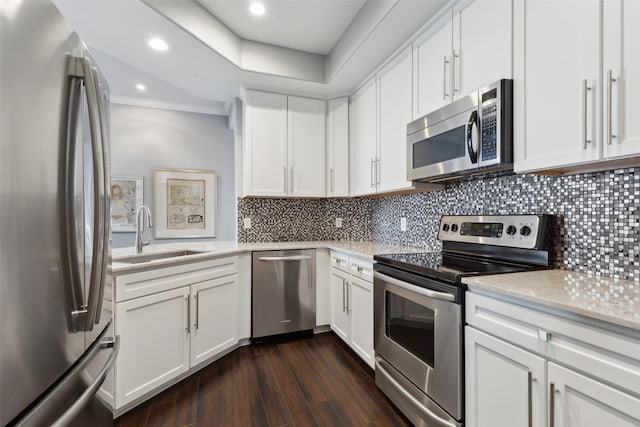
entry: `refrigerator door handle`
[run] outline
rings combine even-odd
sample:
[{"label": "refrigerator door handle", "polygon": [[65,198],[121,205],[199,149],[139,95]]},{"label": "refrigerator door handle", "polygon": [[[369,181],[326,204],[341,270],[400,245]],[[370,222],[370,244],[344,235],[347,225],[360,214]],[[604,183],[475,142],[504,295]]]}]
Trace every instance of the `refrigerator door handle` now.
[{"label": "refrigerator door handle", "polygon": [[102,270],[100,276],[100,284],[97,293],[97,300],[98,304],[96,310],[94,323],[99,324],[102,311],[102,307],[106,282],[107,270],[109,262],[109,247],[108,243],[110,235],[110,206],[109,199],[107,195],[110,194],[110,175],[108,167],[108,146],[109,148],[107,118],[106,120],[104,101],[102,95],[101,82],[97,70],[94,66],[93,70],[94,82],[96,90],[98,113],[100,124],[103,172],[103,184],[104,192],[102,193],[104,210],[103,221],[102,260]]},{"label": "refrigerator door handle", "polygon": [[81,85],[83,75],[82,67],[77,58],[73,57],[69,60],[68,74],[70,78],[66,129],[66,159],[64,181],[64,195],[61,210],[65,213],[61,215],[62,251],[65,261],[66,274],[69,285],[71,307],[70,311],[71,321],[70,329],[74,332],[85,329],[87,311],[84,301],[84,295],[79,262],[77,257],[78,251],[77,243],[78,239],[78,231],[76,227],[76,215],[74,191],[76,164],[75,160],[77,130],[77,126],[80,119],[80,100],[82,92]]},{"label": "refrigerator door handle", "polygon": [[70,425],[71,423],[91,400],[94,396],[106,378],[114,363],[119,350],[120,343],[119,336],[104,338],[97,347],[99,351],[109,348],[113,348],[111,355],[93,382],[72,405],[56,421],[51,424],[52,427],[62,427]]},{"label": "refrigerator door handle", "polygon": [[106,210],[105,177],[102,134],[99,99],[93,66],[87,57],[79,58],[85,83],[87,98],[93,159],[94,183],[94,221],[93,234],[92,263],[87,305],[87,318],[85,324],[85,331],[91,331],[96,320],[100,301],[100,290],[103,282],[105,237],[104,233]]}]

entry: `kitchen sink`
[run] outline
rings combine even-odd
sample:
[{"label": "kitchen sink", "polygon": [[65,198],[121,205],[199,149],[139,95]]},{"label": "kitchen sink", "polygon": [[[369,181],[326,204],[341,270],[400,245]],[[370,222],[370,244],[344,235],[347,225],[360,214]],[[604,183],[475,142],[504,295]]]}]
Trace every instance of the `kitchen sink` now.
[{"label": "kitchen sink", "polygon": [[113,262],[129,264],[136,264],[148,262],[156,260],[184,257],[206,253],[208,251],[183,250],[178,251],[164,252],[155,253],[141,254],[119,258],[113,259]]}]

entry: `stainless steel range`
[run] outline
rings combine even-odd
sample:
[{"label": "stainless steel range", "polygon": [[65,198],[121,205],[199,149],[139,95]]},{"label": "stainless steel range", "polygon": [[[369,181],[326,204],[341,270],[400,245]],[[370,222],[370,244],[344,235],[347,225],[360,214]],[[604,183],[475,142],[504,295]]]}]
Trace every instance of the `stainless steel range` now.
[{"label": "stainless steel range", "polygon": [[464,375],[463,366],[464,286],[460,281],[466,276],[506,273],[548,268],[551,263],[550,228],[553,217],[541,215],[507,215],[503,216],[445,216],[441,218],[438,237],[442,242],[442,252],[380,255],[374,256],[374,344],[376,355],[375,379],[378,386],[416,426],[464,426]]}]

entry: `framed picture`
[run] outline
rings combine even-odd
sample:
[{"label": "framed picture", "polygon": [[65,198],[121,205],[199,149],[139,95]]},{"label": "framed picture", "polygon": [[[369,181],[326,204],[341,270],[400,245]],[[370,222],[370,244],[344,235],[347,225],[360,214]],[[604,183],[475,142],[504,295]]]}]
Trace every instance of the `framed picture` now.
[{"label": "framed picture", "polygon": [[143,177],[119,176],[113,176],[111,179],[111,185],[110,189],[111,205],[110,213],[111,221],[111,227],[113,232],[136,232],[136,214],[137,210],[143,203]]},{"label": "framed picture", "polygon": [[154,226],[156,238],[192,238],[215,237],[216,222],[216,203],[217,195],[215,171],[197,170],[154,169]]}]

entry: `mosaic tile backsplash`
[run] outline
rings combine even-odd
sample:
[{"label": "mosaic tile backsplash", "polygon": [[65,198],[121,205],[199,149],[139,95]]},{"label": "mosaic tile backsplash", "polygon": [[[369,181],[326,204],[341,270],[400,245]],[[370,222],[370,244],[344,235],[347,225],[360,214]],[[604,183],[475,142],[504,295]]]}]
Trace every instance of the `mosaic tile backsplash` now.
[{"label": "mosaic tile backsplash", "polygon": [[[238,241],[242,243],[249,242],[329,240],[345,240],[366,241],[373,240],[372,231],[372,210],[373,200],[364,198],[352,199],[287,199],[265,198],[240,198],[238,202]],[[251,229],[243,229],[243,218],[251,218]],[[342,228],[335,227],[336,218],[342,218]]]},{"label": "mosaic tile backsplash", "polygon": [[[558,215],[554,231],[555,251],[555,267],[610,277],[640,281],[640,167],[602,172],[555,177],[538,175],[514,175],[465,180],[448,184],[446,190],[376,198],[303,200],[295,199],[239,199],[238,208],[239,242],[310,240],[369,240],[439,249],[440,245],[436,237],[440,216],[446,214],[550,214]],[[252,217],[252,229],[244,230],[241,223],[244,217]],[[400,232],[400,217],[407,218],[407,231]],[[334,228],[335,217],[343,217],[343,228]]]}]

